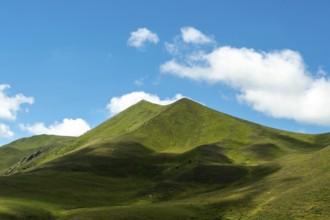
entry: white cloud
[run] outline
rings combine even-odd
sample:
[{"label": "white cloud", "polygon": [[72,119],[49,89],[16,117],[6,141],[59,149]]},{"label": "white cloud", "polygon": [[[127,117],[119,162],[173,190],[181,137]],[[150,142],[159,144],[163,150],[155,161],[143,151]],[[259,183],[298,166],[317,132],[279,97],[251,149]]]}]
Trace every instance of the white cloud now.
[{"label": "white cloud", "polygon": [[162,100],[156,95],[151,94],[143,92],[144,91],[136,91],[138,92],[134,92],[123,95],[119,97],[113,97],[107,105],[106,107],[108,111],[109,111],[111,115],[114,115],[124,110],[142,100],[148,101],[157,104],[161,105],[165,105],[170,104],[184,97],[180,94],[176,94],[173,98],[167,98],[163,100]]},{"label": "white cloud", "polygon": [[202,44],[209,44],[214,42],[212,38],[205,35],[200,31],[192,27],[185,27],[181,28],[181,34],[182,38],[185,43]]},{"label": "white cloud", "polygon": [[192,79],[198,81],[205,81],[209,83],[224,83],[237,91],[237,96],[238,100],[249,105],[254,109],[273,117],[292,119],[299,122],[322,125],[330,125],[330,79],[326,78],[326,74],[323,69],[321,74],[314,76],[308,71],[302,57],[298,52],[286,49],[284,50],[268,52],[245,48],[237,48],[226,46],[216,48],[206,54],[204,51],[195,51],[185,55],[185,58],[180,57],[179,61],[174,58],[164,63],[160,68],[162,72],[176,75],[180,77]]},{"label": "white cloud", "polygon": [[131,32],[131,34],[128,40],[127,44],[130,46],[132,46],[138,48],[143,48],[147,42],[153,43],[156,44],[159,42],[159,38],[156,33],[151,32],[149,29],[145,28],[139,28],[137,31]]},{"label": "white cloud", "polygon": [[87,122],[80,118],[75,119],[65,118],[61,123],[57,122],[51,125],[47,126],[43,123],[36,123],[32,125],[26,124],[28,125],[21,124],[20,127],[22,130],[30,132],[30,133],[39,135],[40,134],[50,134],[54,135],[71,136],[79,136],[91,129]]},{"label": "white cloud", "polygon": [[0,137],[5,138],[10,138],[14,136],[14,133],[10,130],[9,126],[6,125],[2,123],[0,123]]},{"label": "white cloud", "polygon": [[14,96],[8,96],[5,90],[10,88],[10,85],[4,84],[0,84],[0,119],[11,120],[15,120],[17,115],[17,113],[20,109],[21,105],[26,103],[29,104],[33,104],[34,100],[33,97],[27,97],[22,94],[17,94]]}]

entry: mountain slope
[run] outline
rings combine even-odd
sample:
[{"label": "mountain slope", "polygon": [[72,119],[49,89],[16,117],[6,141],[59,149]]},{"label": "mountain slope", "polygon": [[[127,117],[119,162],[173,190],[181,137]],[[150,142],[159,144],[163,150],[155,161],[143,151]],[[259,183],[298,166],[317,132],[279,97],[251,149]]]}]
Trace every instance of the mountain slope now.
[{"label": "mountain slope", "polygon": [[289,149],[296,147],[299,149],[305,146],[308,147],[314,146],[314,136],[306,135],[282,131],[269,128],[246,121],[215,111],[188,99],[182,99],[171,105],[165,107],[161,113],[152,118],[142,127],[125,136],[126,139],[132,135],[132,139],[137,140],[149,147],[157,151],[182,152],[193,148],[200,145],[207,144],[217,143],[229,148],[235,148],[257,143],[275,142],[284,148]]},{"label": "mountain slope", "polygon": [[0,172],[1,172],[7,169],[23,159],[25,157],[29,156],[35,152],[42,149],[47,150],[60,146],[63,146],[74,141],[76,139],[72,137],[67,137],[51,135],[38,135],[40,136],[35,136],[28,138],[24,138],[13,142],[4,146],[0,147]]},{"label": "mountain slope", "polygon": [[[39,156],[22,164],[18,164],[7,173],[13,175],[0,177],[0,217],[7,219],[18,219],[30,216],[36,219],[195,219],[287,219],[294,218],[325,219],[330,214],[327,205],[330,201],[327,185],[329,178],[329,152],[330,134],[312,135],[299,134],[273,129],[239,119],[213,110],[187,99],[182,99],[170,105],[161,106],[142,101],[110,119],[83,135],[44,152]],[[301,194],[308,189],[314,189],[311,193]]]},{"label": "mountain slope", "polygon": [[[215,111],[188,99],[182,99],[168,106],[162,106],[143,101],[140,102],[98,126],[80,137],[73,143],[62,148],[54,155],[48,158],[53,159],[69,152],[86,147],[111,142],[137,142],[150,149],[156,152],[181,153],[204,144],[216,144],[227,149],[228,156],[239,163],[246,164],[252,163],[256,165],[255,160],[269,160],[266,158],[262,158],[255,147],[247,147],[251,145],[267,145],[271,144],[279,151],[288,152],[318,149],[327,143],[316,143],[314,139],[318,138],[314,135],[306,135],[278,130],[266,127],[246,121]],[[249,154],[252,157],[250,161],[246,156]],[[272,151],[272,149],[267,148],[267,150]]]},{"label": "mountain slope", "polygon": [[281,159],[281,170],[266,178],[256,185],[262,187],[269,185],[268,189],[255,201],[258,205],[251,213],[251,217],[248,219],[262,219],[271,217],[274,219],[327,219],[330,215],[330,211],[329,207],[330,201],[330,189],[329,185],[330,179],[330,165],[329,161],[330,155],[330,146],[322,149],[311,154],[289,155]]},{"label": "mountain slope", "polygon": [[38,164],[53,160],[71,152],[78,151],[83,148],[94,149],[88,153],[95,152],[97,155],[104,151],[108,151],[107,143],[125,143],[129,142],[138,143],[151,151],[165,153],[183,153],[187,151],[206,144],[216,145],[222,147],[226,152],[226,156],[237,163],[244,165],[257,165],[261,162],[267,161],[276,155],[280,156],[288,152],[300,151],[318,149],[326,144],[315,144],[315,140],[316,136],[299,134],[282,131],[269,128],[246,121],[215,111],[188,99],[182,99],[168,106],[161,106],[142,101],[103,123],[80,137],[73,143],[57,149],[49,153],[46,158],[42,157],[39,161],[33,161]]}]

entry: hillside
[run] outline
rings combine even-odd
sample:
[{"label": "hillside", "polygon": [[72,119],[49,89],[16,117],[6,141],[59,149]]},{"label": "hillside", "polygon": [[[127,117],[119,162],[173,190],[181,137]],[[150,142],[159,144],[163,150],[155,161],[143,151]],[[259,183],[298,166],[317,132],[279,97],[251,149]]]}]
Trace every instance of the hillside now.
[{"label": "hillside", "polygon": [[[115,116],[78,138],[47,136],[32,137],[16,141],[0,149],[0,157],[4,157],[7,148],[10,155],[15,155],[15,160],[3,167],[8,168],[0,179],[0,216],[4,219],[22,219],[26,218],[41,219],[326,219],[330,214],[330,188],[328,187],[330,166],[327,160],[330,156],[330,134],[312,135],[293,133],[269,128],[215,111],[188,99],[182,99],[170,105],[162,106],[142,101]],[[49,148],[30,160],[22,160],[37,150]]]},{"label": "hillside", "polygon": [[4,146],[0,147],[0,173],[5,170],[9,168],[15,164],[19,162],[26,157],[30,156],[30,155],[39,151],[47,151],[57,147],[63,146],[72,142],[76,139],[72,137],[68,137],[49,135],[38,135],[40,136],[35,136],[28,138],[24,138],[13,142]]}]

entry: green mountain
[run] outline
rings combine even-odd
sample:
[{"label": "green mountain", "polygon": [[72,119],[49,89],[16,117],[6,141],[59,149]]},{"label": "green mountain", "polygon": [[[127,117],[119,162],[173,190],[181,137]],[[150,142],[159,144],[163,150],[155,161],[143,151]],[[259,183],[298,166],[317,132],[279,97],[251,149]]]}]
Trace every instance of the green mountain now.
[{"label": "green mountain", "polygon": [[330,164],[327,160],[330,156],[330,134],[311,135],[294,133],[269,128],[218,112],[187,99],[182,99],[170,105],[162,106],[142,101],[113,117],[92,130],[77,138],[73,138],[42,135],[19,140],[0,149],[1,169],[3,174],[0,178],[0,219],[326,219],[330,214],[329,204],[330,200]]}]

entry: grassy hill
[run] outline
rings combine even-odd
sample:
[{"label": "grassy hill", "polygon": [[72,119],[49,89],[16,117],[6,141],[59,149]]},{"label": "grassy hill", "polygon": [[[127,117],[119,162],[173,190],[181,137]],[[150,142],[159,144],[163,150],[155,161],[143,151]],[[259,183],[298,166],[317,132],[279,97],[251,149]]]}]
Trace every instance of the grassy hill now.
[{"label": "grassy hill", "polygon": [[28,138],[24,138],[13,142],[4,146],[0,147],[0,173],[5,170],[9,168],[19,162],[23,159],[40,150],[48,151],[54,148],[66,145],[70,143],[77,138],[71,137],[67,137],[51,135],[38,135],[40,136],[35,136]]},{"label": "grassy hill", "polygon": [[[312,135],[293,133],[270,128],[236,118],[213,110],[187,99],[182,99],[170,105],[162,106],[142,101],[131,107],[78,138],[47,136],[32,137],[16,141],[0,149],[0,157],[11,158],[5,155],[15,155],[15,160],[3,166],[5,176],[0,176],[0,219],[326,219],[330,214],[330,188],[328,184],[330,180],[330,164],[327,160],[330,156],[330,134]],[[48,149],[29,160],[21,160],[42,149]]]}]

